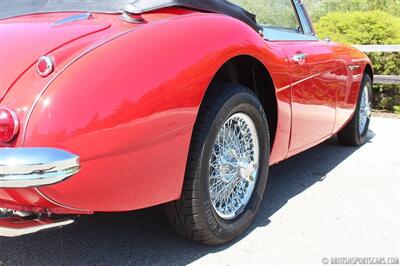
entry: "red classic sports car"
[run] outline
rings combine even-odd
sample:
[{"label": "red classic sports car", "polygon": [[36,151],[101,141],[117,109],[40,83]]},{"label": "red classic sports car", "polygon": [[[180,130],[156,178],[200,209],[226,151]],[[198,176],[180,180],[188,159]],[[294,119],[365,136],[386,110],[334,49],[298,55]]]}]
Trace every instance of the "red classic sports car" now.
[{"label": "red classic sports car", "polygon": [[167,215],[178,232],[187,238],[211,245],[223,244],[238,237],[251,223],[263,198],[270,166],[320,143],[336,134],[345,145],[361,145],[365,143],[371,114],[370,104],[373,72],[370,60],[357,49],[326,40],[318,40],[303,3],[298,0],[265,1],[183,0],[56,1],[46,0],[25,4],[21,1],[7,1],[0,3],[0,119],[0,235],[12,237],[70,224],[80,215],[88,215],[97,212],[125,212],[163,204]]}]

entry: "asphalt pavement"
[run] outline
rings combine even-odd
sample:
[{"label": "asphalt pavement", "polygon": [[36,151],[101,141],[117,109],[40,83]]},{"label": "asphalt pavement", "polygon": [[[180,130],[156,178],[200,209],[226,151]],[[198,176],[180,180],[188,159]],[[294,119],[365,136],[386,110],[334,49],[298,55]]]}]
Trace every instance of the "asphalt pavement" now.
[{"label": "asphalt pavement", "polygon": [[322,265],[323,258],[340,257],[400,257],[400,120],[380,118],[373,118],[368,144],[360,148],[344,147],[333,139],[288,160],[272,168],[268,184],[267,193],[254,223],[242,238],[233,243],[220,247],[207,247],[182,239],[174,233],[158,208],[123,214],[98,214],[80,219],[78,223],[65,228],[13,239],[0,238],[0,265],[184,265],[189,264],[202,265],[217,264],[221,265],[234,264],[295,264]]}]

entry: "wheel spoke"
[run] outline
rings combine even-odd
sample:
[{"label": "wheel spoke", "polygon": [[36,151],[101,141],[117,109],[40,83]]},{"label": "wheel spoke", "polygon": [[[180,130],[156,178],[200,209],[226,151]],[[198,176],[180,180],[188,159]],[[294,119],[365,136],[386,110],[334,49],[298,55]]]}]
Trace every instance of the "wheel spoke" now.
[{"label": "wheel spoke", "polygon": [[[253,192],[257,176],[259,164],[259,147],[257,131],[253,122],[249,116],[243,113],[239,113],[233,115],[224,123],[219,132],[214,144],[210,162],[209,191],[213,207],[219,216],[224,219],[233,219],[239,215],[238,211],[243,210],[249,201]],[[250,171],[253,167],[255,171]]]},{"label": "wheel spoke", "polygon": [[367,126],[368,120],[369,119],[371,114],[371,110],[369,96],[369,90],[368,86],[365,86],[362,91],[361,93],[362,93],[361,97],[359,115],[359,130],[360,134],[363,134],[365,131]]}]

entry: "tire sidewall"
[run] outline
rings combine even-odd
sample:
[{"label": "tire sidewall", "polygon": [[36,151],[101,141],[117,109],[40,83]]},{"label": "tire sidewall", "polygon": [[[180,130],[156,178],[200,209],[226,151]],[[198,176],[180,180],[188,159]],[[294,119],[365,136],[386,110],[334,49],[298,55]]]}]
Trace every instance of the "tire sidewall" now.
[{"label": "tire sidewall", "polygon": [[[209,228],[217,238],[223,242],[227,242],[235,238],[244,232],[249,227],[262,200],[266,186],[269,166],[269,156],[270,146],[269,135],[266,117],[261,104],[255,96],[247,92],[241,92],[230,97],[220,109],[210,127],[202,149],[202,155],[199,159],[200,174],[199,179],[201,189],[199,198],[202,217]],[[239,112],[244,113],[251,118],[256,128],[260,145],[259,170],[254,190],[252,195],[245,208],[239,216],[232,220],[225,220],[219,217],[212,205],[209,193],[209,161],[215,141],[218,135],[220,129],[229,117]]]}]

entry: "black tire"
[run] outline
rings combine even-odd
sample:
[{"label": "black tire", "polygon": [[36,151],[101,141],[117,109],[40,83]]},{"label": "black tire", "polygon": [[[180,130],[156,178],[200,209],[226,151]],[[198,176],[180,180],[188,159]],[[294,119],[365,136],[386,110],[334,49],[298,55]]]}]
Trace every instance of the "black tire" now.
[{"label": "black tire", "polygon": [[338,134],[338,138],[341,143],[348,146],[360,146],[364,145],[367,141],[367,137],[369,129],[370,117],[368,118],[367,123],[363,132],[360,132],[359,126],[360,120],[360,111],[362,95],[362,91],[366,86],[368,89],[369,103],[371,103],[372,97],[372,81],[369,75],[365,74],[361,83],[361,85],[356,109],[352,119],[350,121]]},{"label": "black tire", "polygon": [[[263,198],[266,185],[269,168],[270,145],[268,125],[265,113],[260,102],[253,92],[247,88],[237,84],[216,83],[211,85],[203,101],[195,126],[192,138],[181,199],[168,204],[165,209],[168,218],[178,233],[187,238],[208,245],[221,245],[233,240],[243,233],[250,225]],[[211,203],[208,186],[209,172],[209,161],[215,140],[221,127],[230,116],[239,112],[245,113],[253,120],[259,140],[259,168],[254,190],[248,203],[239,216],[231,220],[225,220],[219,217]]]}]

